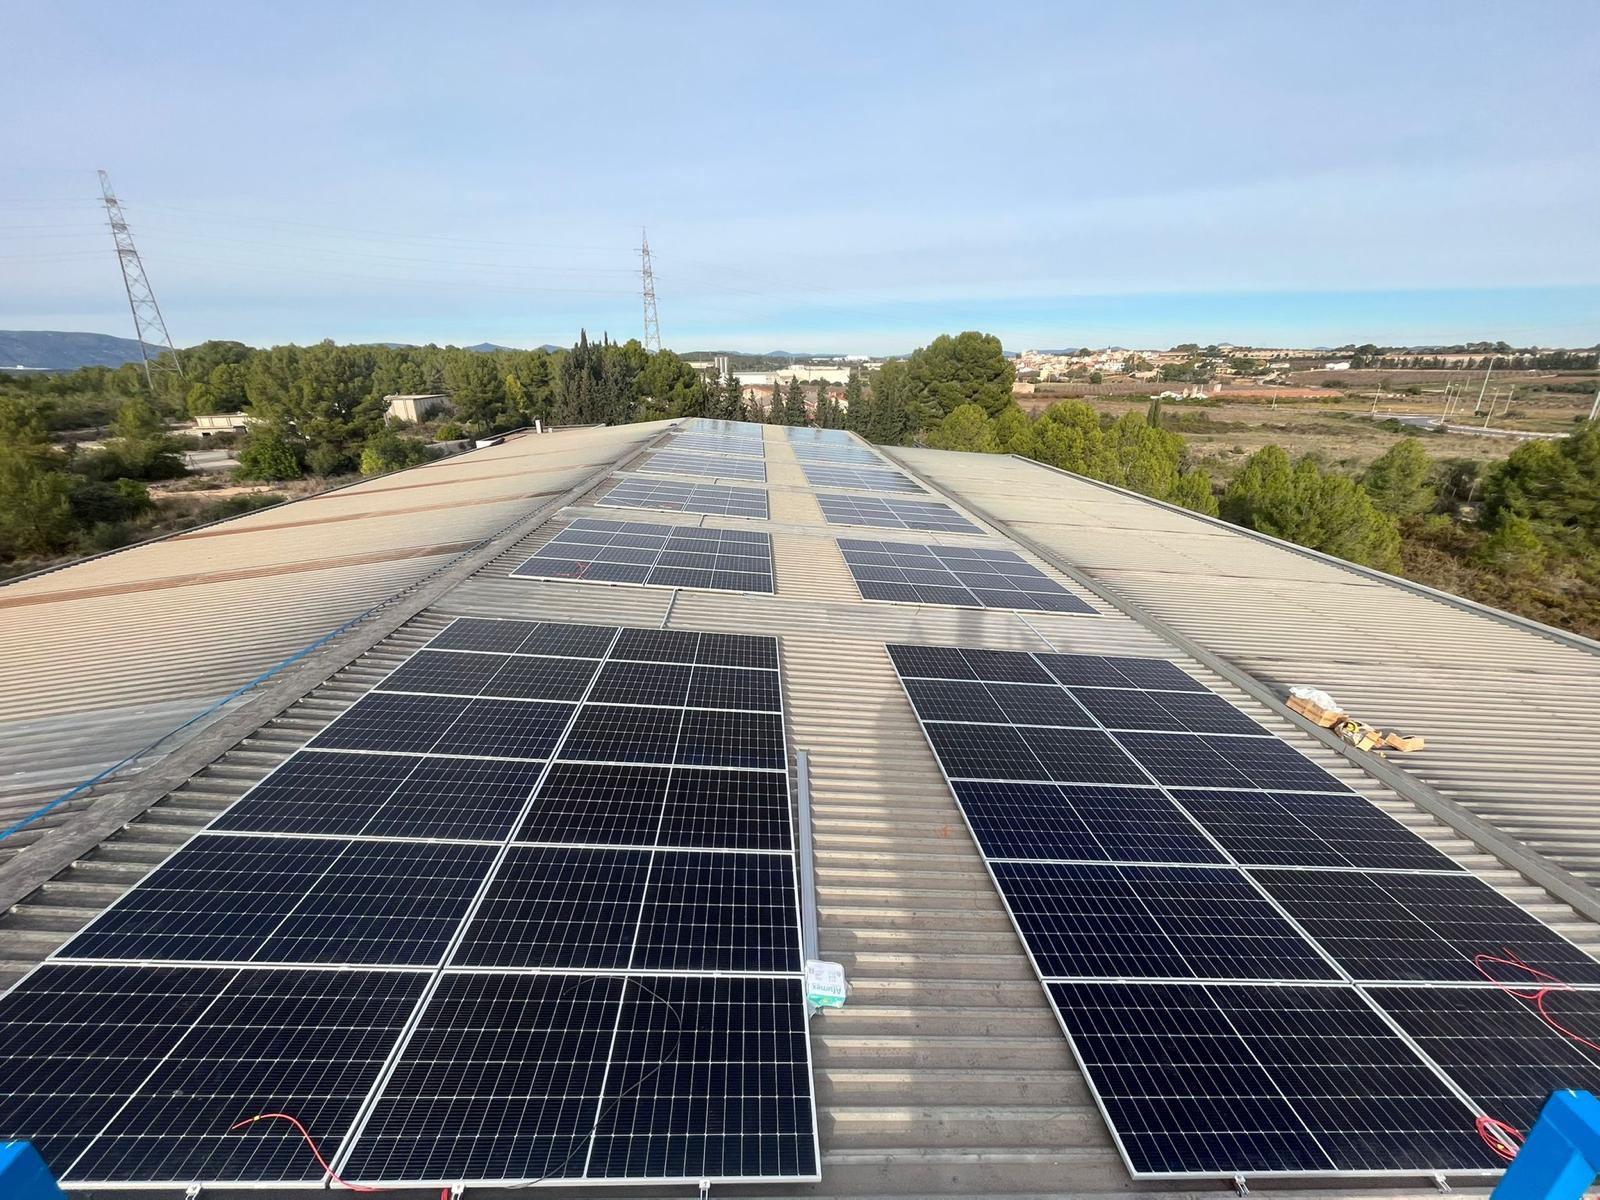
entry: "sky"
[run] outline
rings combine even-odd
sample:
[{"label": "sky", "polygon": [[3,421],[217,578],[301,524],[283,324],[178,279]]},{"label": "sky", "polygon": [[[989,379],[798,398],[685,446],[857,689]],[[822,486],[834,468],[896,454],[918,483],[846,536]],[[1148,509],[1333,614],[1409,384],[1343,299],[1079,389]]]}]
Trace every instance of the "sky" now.
[{"label": "sky", "polygon": [[1500,338],[1519,344],[1595,345],[1600,326],[1600,4],[1549,0],[1515,11],[1471,0],[1373,3],[888,3],[434,3],[0,3],[9,50],[0,86],[0,328],[132,333],[94,170],[109,171],[175,341],[571,343],[580,327],[620,339],[641,335],[639,236],[649,229],[663,343],[670,348],[898,354],[962,328],[997,333],[1008,349],[1228,341],[1258,345],[1429,344]]}]

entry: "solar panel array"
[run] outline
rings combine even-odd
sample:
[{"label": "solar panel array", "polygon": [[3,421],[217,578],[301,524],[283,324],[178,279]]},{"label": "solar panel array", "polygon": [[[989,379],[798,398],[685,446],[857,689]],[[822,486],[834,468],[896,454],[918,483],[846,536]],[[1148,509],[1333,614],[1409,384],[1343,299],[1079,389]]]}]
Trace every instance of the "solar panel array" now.
[{"label": "solar panel array", "polygon": [[513,577],[555,579],[766,593],[775,592],[770,534],[762,532],[582,518],[573,521],[512,572]]},{"label": "solar panel array", "polygon": [[829,524],[979,534],[983,531],[948,505],[938,502],[885,499],[833,493],[816,493],[816,499]]},{"label": "solar panel array", "polygon": [[838,487],[874,491],[903,492],[923,492],[922,487],[902,472],[882,465],[874,466],[814,462],[801,458],[801,468],[808,482],[816,487]]},{"label": "solar panel array", "polygon": [[69,1185],[315,1184],[324,1170],[287,1121],[234,1124],[267,1111],[296,1117],[343,1178],[369,1186],[816,1178],[818,1169],[777,649],[773,638],[466,619],[452,624],[0,1000],[0,1134],[31,1139]]},{"label": "solar panel array", "polygon": [[688,483],[629,476],[620,479],[595,503],[599,507],[652,509],[765,520],[768,516],[768,495],[763,489],[716,484]]},{"label": "solar panel array", "polygon": [[1484,971],[1513,986],[1537,983],[1514,959],[1571,985],[1549,998],[1579,1025],[1599,1016],[1600,964],[1172,664],[1159,660],[896,645],[888,647],[903,684],[1132,1173],[1153,1176],[1494,1171],[1503,1165],[1474,1130],[1482,1111],[1526,1129],[1551,1088],[1600,1086],[1600,1066],[1520,1000],[1486,979]]},{"label": "solar panel array", "polygon": [[837,543],[864,599],[909,603],[1088,614],[1094,614],[1096,610],[1009,549],[959,547],[841,538]]},{"label": "solar panel array", "polygon": [[753,457],[708,453],[685,449],[680,450],[675,445],[646,456],[636,469],[647,472],[760,481],[765,482],[766,475],[763,463]]}]

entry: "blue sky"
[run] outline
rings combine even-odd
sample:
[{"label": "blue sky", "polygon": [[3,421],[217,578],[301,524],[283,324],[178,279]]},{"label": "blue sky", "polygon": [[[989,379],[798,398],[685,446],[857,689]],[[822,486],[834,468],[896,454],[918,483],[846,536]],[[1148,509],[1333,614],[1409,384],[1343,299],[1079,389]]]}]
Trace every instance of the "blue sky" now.
[{"label": "blue sky", "polygon": [[176,339],[564,342],[579,329],[636,337],[641,325],[636,246],[643,225],[655,251],[663,342],[672,347],[898,352],[962,327],[995,331],[1010,348],[1221,340],[1275,344],[1408,343],[1503,337],[1521,343],[1587,345],[1600,341],[1600,12],[1591,0],[1551,0],[1517,12],[1482,3],[1289,3],[317,4],[10,4],[0,127],[0,327],[130,332],[93,169],[110,170]]}]

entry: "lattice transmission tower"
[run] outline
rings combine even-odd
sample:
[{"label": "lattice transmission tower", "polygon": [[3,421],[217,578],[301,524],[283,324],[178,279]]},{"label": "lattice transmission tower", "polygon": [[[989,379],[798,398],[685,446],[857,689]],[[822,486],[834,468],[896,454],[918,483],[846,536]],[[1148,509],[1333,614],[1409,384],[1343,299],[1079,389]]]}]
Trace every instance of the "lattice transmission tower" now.
[{"label": "lattice transmission tower", "polygon": [[660,352],[661,345],[655,288],[651,255],[646,231],[642,228],[640,253],[644,322],[644,347],[647,351]]},{"label": "lattice transmission tower", "polygon": [[168,331],[125,218],[106,171],[100,170],[98,174],[105,204],[139,344],[148,386],[155,394],[154,375],[170,373],[183,377],[180,359]]}]

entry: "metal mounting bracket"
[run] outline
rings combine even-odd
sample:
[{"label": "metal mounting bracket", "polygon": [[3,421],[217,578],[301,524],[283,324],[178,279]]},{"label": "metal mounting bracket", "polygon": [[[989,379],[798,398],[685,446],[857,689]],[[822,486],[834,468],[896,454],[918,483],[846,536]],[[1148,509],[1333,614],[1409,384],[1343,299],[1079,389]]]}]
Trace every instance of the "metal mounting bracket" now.
[{"label": "metal mounting bracket", "polygon": [[709,1197],[711,1185],[711,1180],[702,1178],[699,1182],[698,1187],[698,1195],[701,1200],[705,1200]]},{"label": "metal mounting bracket", "polygon": [[1247,1197],[1250,1192],[1245,1176],[1241,1175],[1235,1175],[1232,1180],[1232,1185],[1237,1196],[1242,1197]]},{"label": "metal mounting bracket", "polygon": [[1437,1174],[1432,1177],[1432,1181],[1437,1191],[1441,1193],[1448,1193],[1452,1191],[1450,1186],[1443,1174]]},{"label": "metal mounting bracket", "polygon": [[191,1184],[186,1187],[184,1194],[186,1200],[198,1200],[201,1194],[202,1189],[202,1185],[198,1184]]}]

